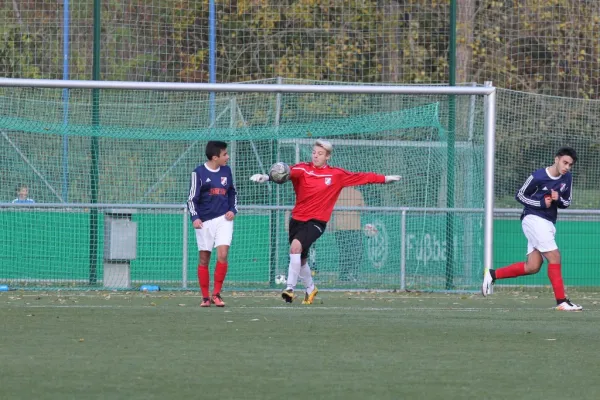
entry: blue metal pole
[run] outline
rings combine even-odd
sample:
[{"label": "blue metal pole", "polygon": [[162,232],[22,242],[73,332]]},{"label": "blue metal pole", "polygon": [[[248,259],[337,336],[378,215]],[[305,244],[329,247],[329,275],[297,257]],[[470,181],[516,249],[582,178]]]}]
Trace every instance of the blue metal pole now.
[{"label": "blue metal pole", "polygon": [[[216,13],[215,0],[209,0],[209,83],[216,83]],[[210,92],[209,99],[209,117],[210,123],[214,126],[216,116],[215,103],[215,92]]]},{"label": "blue metal pole", "polygon": [[[70,19],[69,0],[64,0],[63,21],[63,80],[69,80],[69,61]],[[68,136],[66,130],[63,137],[63,168],[62,197],[64,202],[68,202],[68,150]],[[69,110],[69,88],[63,88],[63,123],[65,130],[68,124]]]}]

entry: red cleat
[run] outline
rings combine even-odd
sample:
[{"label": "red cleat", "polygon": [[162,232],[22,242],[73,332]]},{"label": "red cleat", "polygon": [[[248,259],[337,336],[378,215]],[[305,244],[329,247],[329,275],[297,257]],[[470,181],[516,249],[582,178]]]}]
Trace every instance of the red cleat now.
[{"label": "red cleat", "polygon": [[210,307],[211,303],[210,299],[208,298],[203,298],[202,303],[201,301],[200,307]]},{"label": "red cleat", "polygon": [[224,307],[225,305],[220,295],[220,293],[216,293],[218,294],[213,294],[213,295],[210,302],[216,306],[219,307]]}]

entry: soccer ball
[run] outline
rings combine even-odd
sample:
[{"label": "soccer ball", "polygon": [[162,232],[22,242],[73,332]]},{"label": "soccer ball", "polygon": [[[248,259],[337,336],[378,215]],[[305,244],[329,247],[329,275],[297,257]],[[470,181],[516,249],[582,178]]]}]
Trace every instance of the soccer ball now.
[{"label": "soccer ball", "polygon": [[289,180],[290,174],[290,167],[286,164],[282,162],[278,162],[272,165],[270,169],[268,174],[271,181],[276,182],[274,183],[280,184],[284,183]]},{"label": "soccer ball", "polygon": [[275,278],[275,283],[279,285],[286,284],[286,277],[283,275],[277,275]]},{"label": "soccer ball", "polygon": [[378,233],[378,231],[375,225],[369,223],[364,225],[363,230],[364,234],[368,237],[373,237],[377,235]]}]

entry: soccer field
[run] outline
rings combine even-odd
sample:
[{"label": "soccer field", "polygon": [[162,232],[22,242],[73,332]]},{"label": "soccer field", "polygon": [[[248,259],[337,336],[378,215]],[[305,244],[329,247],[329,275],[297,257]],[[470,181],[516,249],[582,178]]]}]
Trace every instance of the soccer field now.
[{"label": "soccer field", "polygon": [[598,369],[600,310],[598,293],[579,293],[572,299],[586,308],[581,314],[552,311],[553,298],[550,294],[499,293],[485,299],[478,295],[463,294],[322,292],[313,306],[285,305],[275,292],[224,293],[227,308],[200,309],[197,293],[27,292],[0,293],[0,324],[2,371],[0,385],[3,399],[181,399],[186,398],[261,399],[597,399],[600,388]]}]

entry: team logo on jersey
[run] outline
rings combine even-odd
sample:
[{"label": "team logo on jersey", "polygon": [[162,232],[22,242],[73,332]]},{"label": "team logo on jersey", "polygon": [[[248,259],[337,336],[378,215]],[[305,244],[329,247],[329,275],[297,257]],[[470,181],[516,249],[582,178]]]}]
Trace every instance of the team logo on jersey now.
[{"label": "team logo on jersey", "polygon": [[227,177],[221,177],[221,183],[223,186],[227,185]]},{"label": "team logo on jersey", "polygon": [[211,179],[209,178],[207,178],[206,183],[212,182],[211,181]]},{"label": "team logo on jersey", "polygon": [[566,183],[562,183],[560,187],[560,192],[564,192],[566,189]]},{"label": "team logo on jersey", "polygon": [[329,185],[327,186],[331,185],[331,181],[332,181],[330,177],[326,177],[324,181],[326,185]]}]

